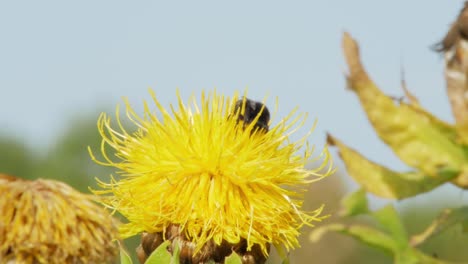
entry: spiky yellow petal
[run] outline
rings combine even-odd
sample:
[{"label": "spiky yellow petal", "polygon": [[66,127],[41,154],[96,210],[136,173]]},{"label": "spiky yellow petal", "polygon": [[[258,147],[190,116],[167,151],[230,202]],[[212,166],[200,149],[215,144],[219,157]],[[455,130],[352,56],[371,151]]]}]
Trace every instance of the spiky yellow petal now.
[{"label": "spiky yellow petal", "polygon": [[[306,115],[293,112],[264,133],[254,129],[254,122],[245,126],[238,126],[238,112],[232,110],[240,97],[227,98],[214,92],[207,95],[203,92],[199,104],[193,96],[188,105],[184,104],[178,95],[178,106],[166,110],[152,92],[153,100],[158,109],[157,113],[152,112],[145,102],[144,118],[139,117],[126,102],[126,116],[137,126],[134,132],[126,132],[117,112],[118,131],[113,128],[109,117],[103,113],[98,122],[98,128],[103,138],[102,153],[105,159],[101,164],[118,168],[120,177],[111,179],[110,183],[100,183],[104,189],[95,193],[112,195],[106,197],[106,205],[117,210],[130,221],[120,230],[124,236],[131,236],[141,232],[164,232],[169,225],[176,224],[184,231],[186,236],[200,248],[211,239],[218,245],[224,240],[230,243],[236,243],[246,238],[249,250],[254,244],[259,244],[266,255],[269,243],[284,245],[287,249],[297,247],[298,229],[303,225],[322,220],[321,208],[309,213],[301,211],[302,195],[308,183],[331,173],[331,166],[323,174],[319,173],[330,163],[327,150],[322,151],[323,164],[318,168],[310,170],[305,167],[311,160],[312,151],[307,144],[307,136],[298,141],[292,141],[290,136],[303,125]],[[116,152],[114,157],[107,154],[109,145]]]}]

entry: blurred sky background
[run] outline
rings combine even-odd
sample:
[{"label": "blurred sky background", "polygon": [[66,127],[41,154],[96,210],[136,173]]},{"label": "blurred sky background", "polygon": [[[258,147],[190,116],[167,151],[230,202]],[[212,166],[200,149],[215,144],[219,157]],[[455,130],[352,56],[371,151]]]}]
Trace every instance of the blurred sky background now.
[{"label": "blurred sky background", "polygon": [[[75,116],[98,113],[102,111],[113,111],[122,96],[127,96],[132,105],[141,113],[143,99],[149,100],[148,87],[154,89],[159,100],[167,105],[176,102],[175,88],[179,88],[185,99],[193,93],[198,95],[202,89],[215,89],[230,96],[237,90],[249,89],[249,97],[260,100],[269,95],[268,105],[273,109],[275,97],[279,97],[279,116],[284,116],[296,106],[309,113],[311,126],[314,118],[320,120],[310,142],[322,147],[327,130],[373,160],[395,169],[407,169],[377,137],[369,124],[355,96],[345,89],[344,71],[345,67],[340,44],[342,32],[346,29],[360,42],[364,62],[373,78],[387,94],[401,96],[400,69],[404,68],[408,87],[430,111],[448,122],[453,120],[445,92],[442,56],[430,50],[430,46],[441,39],[463,5],[463,1],[405,1],[337,0],[317,1],[82,1],[0,1],[0,133],[13,135],[38,148],[50,144],[62,132],[67,122]],[[462,192],[450,186],[441,189],[451,207],[461,203]],[[336,163],[342,168],[342,164],[336,157]]]}]

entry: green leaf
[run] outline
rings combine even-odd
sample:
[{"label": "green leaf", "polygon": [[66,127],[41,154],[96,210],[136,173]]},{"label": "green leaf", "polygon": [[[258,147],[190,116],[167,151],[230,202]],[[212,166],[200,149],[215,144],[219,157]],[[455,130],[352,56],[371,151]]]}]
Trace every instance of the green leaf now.
[{"label": "green leaf", "polygon": [[340,156],[344,162],[349,175],[352,177],[367,191],[384,198],[401,199],[413,196],[425,192],[429,191],[438,186],[456,177],[457,173],[446,170],[439,170],[440,177],[430,177],[420,172],[410,172],[402,173],[396,172],[369,160],[364,157],[356,151],[348,147],[340,141],[332,136],[328,134],[327,139],[329,145],[338,147]]},{"label": "green leaf", "polygon": [[388,205],[372,213],[373,217],[378,221],[386,232],[397,242],[400,249],[405,249],[408,245],[408,236],[405,228],[402,223],[396,210],[392,205]]},{"label": "green leaf", "polygon": [[[414,248],[408,247],[407,250],[400,252],[394,257],[395,259],[395,264],[456,264],[455,262],[451,262],[438,259],[429,256]],[[460,264],[462,263],[456,262]]]},{"label": "green leaf", "polygon": [[132,261],[128,253],[127,253],[123,247],[120,247],[120,263],[123,264],[132,264]]},{"label": "green leaf", "polygon": [[172,255],[167,251],[167,247],[172,243],[168,240],[164,242],[157,248],[156,248],[148,258],[145,263],[146,264],[154,264],[167,263],[171,263]]},{"label": "green leaf", "polygon": [[[318,241],[326,233],[330,231],[339,232],[350,236],[372,247],[382,250],[386,253],[394,257],[394,263],[399,264],[455,264],[455,263],[439,260],[424,254],[417,249],[413,248],[408,245],[406,247],[402,247],[394,238],[374,228],[358,225],[347,226],[343,224],[335,224],[337,223],[323,226],[317,228],[311,233],[309,238],[314,242]],[[379,213],[381,217],[389,216],[391,218],[395,218],[396,214],[392,211],[392,207],[386,207]],[[389,221],[394,223],[394,220]]]},{"label": "green leaf", "polygon": [[310,235],[309,238],[311,241],[316,242],[325,234],[330,231],[339,232],[350,236],[366,244],[379,249],[383,250],[389,254],[393,255],[399,250],[399,246],[392,237],[374,228],[369,227],[360,225],[353,225],[347,226],[343,224],[336,224],[336,223],[315,228]]},{"label": "green leaf", "polygon": [[240,257],[236,252],[231,252],[233,253],[229,256],[225,258],[225,264],[242,264],[242,261]]},{"label": "green leaf", "polygon": [[399,107],[405,108],[409,108],[408,112],[409,111],[412,111],[419,115],[422,118],[429,121],[430,124],[453,143],[457,143],[458,139],[458,132],[456,127],[440,119],[433,115],[429,112],[424,109],[419,105],[412,104],[408,104],[401,102]]},{"label": "green leaf", "polygon": [[416,246],[422,244],[430,238],[436,236],[444,231],[448,228],[453,226],[457,224],[462,224],[462,227],[468,223],[468,206],[455,209],[445,209],[421,234],[412,236],[410,242],[412,246]]},{"label": "green leaf", "polygon": [[289,262],[289,255],[287,251],[286,250],[283,245],[278,244],[274,244],[274,246],[278,254],[278,255],[282,260],[282,264],[288,264]]},{"label": "green leaf", "polygon": [[180,241],[178,240],[173,242],[173,252],[170,264],[179,264],[180,262]]},{"label": "green leaf", "polygon": [[406,104],[398,103],[392,98],[383,94],[367,74],[360,60],[358,44],[346,32],[343,39],[343,46],[350,73],[348,77],[348,82],[351,90],[355,92],[359,98],[360,102],[366,113],[368,118],[378,135],[396,154],[403,161],[410,166],[418,169],[428,176],[438,178],[440,168],[448,168],[461,171],[466,161],[463,148],[455,143],[447,134],[447,126],[441,126],[439,122],[435,122],[434,117],[421,109],[416,109]]},{"label": "green leaf", "polygon": [[349,195],[344,198],[341,203],[342,204],[342,208],[340,214],[340,215],[345,216],[353,216],[361,214],[365,214],[369,212],[367,196],[366,197],[366,192],[363,188]]}]

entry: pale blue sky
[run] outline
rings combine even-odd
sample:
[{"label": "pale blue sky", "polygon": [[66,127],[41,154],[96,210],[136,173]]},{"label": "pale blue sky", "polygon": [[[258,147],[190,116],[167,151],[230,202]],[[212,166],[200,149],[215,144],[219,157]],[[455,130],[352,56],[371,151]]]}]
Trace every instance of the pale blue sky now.
[{"label": "pale blue sky", "polygon": [[279,97],[280,115],[286,114],[295,106],[319,119],[317,130],[311,139],[312,143],[323,145],[325,131],[329,131],[369,157],[397,169],[405,168],[376,137],[353,94],[345,89],[343,73],[345,68],[340,45],[342,30],[348,30],[361,44],[363,59],[372,76],[385,92],[397,96],[402,94],[400,87],[400,67],[404,66],[408,86],[426,107],[445,120],[452,121],[444,86],[442,57],[429,50],[430,45],[441,39],[462,6],[463,1],[402,1],[342,0],[314,1],[88,1],[0,1],[0,132],[11,133],[29,143],[44,145],[51,143],[67,121],[79,112],[92,113],[113,108],[123,96],[128,96],[131,103],[138,109],[143,99],[149,99],[147,87],[153,88],[162,102],[175,102],[175,88],[179,88],[184,95],[199,94],[202,89],[214,89],[229,95],[236,90],[243,90],[248,86],[250,97],[261,100],[267,93],[273,106],[275,96]]}]

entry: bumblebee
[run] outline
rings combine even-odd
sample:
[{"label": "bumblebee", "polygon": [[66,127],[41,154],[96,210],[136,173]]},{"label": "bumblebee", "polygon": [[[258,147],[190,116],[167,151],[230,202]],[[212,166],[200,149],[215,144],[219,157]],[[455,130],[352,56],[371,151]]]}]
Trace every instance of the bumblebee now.
[{"label": "bumblebee", "polygon": [[[264,104],[247,98],[244,98],[237,101],[234,108],[234,113],[239,112],[238,120],[244,123],[244,127],[250,124],[259,116],[256,122],[252,131],[260,130],[267,133],[269,129],[270,113],[268,109]],[[241,110],[244,106],[244,111]]]},{"label": "bumblebee", "polygon": [[[243,264],[261,264],[266,262],[266,256],[264,256],[259,245],[255,245],[247,252],[247,240],[243,238],[237,244],[233,244],[223,241],[220,245],[216,245],[212,239],[204,245],[197,254],[194,254],[196,245],[188,239],[185,236],[179,225],[174,224],[169,226],[164,232],[149,233],[143,232],[141,242],[137,249],[137,253],[140,263],[144,263],[152,252],[165,240],[178,241],[180,253],[179,260],[181,264],[194,264],[214,262],[215,263],[224,263],[225,257],[229,256],[232,252],[236,252],[241,258]],[[246,97],[237,101],[235,105],[232,113],[237,116],[237,122],[242,124],[244,128],[255,121],[252,133],[256,131],[267,133],[269,129],[270,113],[267,107],[262,103],[251,100]],[[173,243],[168,249],[171,254],[174,252],[174,248],[177,243]],[[270,245],[267,245],[269,251]]]}]

